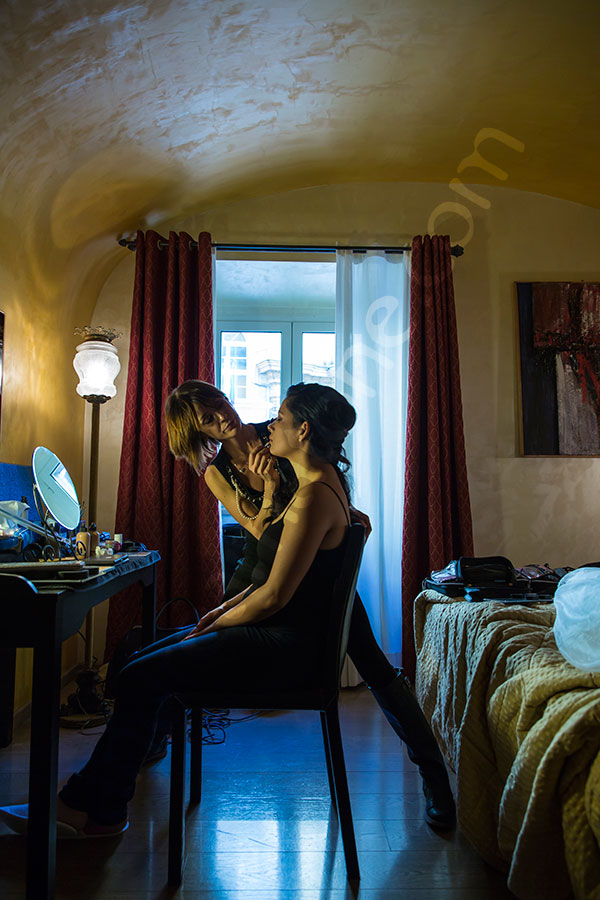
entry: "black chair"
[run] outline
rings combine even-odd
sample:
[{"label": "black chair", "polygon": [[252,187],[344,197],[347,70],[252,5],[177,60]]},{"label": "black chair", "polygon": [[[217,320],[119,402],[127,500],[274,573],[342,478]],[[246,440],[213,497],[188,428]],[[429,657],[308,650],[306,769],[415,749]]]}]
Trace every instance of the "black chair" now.
[{"label": "black chair", "polygon": [[185,820],[184,797],[186,738],[186,710],[192,709],[190,803],[199,803],[201,798],[202,732],[202,708],[219,709],[310,710],[320,711],[329,786],[332,802],[337,811],[342,836],[348,880],[358,880],[360,876],[338,714],[338,699],[342,667],[345,659],[352,609],[366,532],[362,525],[353,524],[349,530],[344,558],[332,594],[330,618],[325,648],[321,680],[317,686],[283,692],[245,692],[242,684],[236,691],[210,691],[179,695],[175,698],[171,756],[168,868],[168,885],[177,886],[181,883],[185,840]]},{"label": "black chair", "polygon": [[246,540],[245,531],[238,523],[233,524],[225,524],[222,528],[222,538],[224,573],[224,584],[228,584],[238,564],[243,557]]}]

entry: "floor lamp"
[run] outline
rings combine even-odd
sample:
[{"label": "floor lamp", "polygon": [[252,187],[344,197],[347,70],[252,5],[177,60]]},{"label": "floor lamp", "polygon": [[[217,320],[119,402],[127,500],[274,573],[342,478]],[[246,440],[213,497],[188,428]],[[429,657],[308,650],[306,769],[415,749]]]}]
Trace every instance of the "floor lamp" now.
[{"label": "floor lamp", "polygon": [[[80,379],[76,389],[78,394],[92,405],[92,414],[90,452],[88,515],[88,527],[97,520],[97,502],[100,406],[115,396],[117,392],[114,381],[120,370],[120,363],[117,350],[111,342],[120,333],[98,326],[87,326],[75,330],[75,334],[83,335],[83,341],[77,346],[73,365]],[[85,664],[87,668],[91,668],[93,655],[93,618],[94,612],[92,608],[86,617]]]}]

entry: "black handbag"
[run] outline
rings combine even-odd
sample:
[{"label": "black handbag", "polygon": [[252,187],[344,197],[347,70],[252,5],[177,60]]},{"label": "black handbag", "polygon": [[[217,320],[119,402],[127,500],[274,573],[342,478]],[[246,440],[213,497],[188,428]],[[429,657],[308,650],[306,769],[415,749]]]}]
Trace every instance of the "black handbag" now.
[{"label": "black handbag", "polygon": [[451,597],[464,597],[470,601],[495,600],[519,603],[551,601],[560,576],[546,566],[528,566],[521,570],[515,569],[510,560],[502,556],[490,557],[462,557],[453,561],[442,570],[432,571],[429,576],[423,580],[423,589],[430,589]]}]

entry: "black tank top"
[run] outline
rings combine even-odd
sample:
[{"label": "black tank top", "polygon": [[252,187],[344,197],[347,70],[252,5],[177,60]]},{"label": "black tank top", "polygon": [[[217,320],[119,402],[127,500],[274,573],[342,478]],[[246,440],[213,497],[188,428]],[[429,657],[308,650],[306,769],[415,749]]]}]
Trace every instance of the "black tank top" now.
[{"label": "black tank top", "polygon": [[[229,599],[235,596],[252,583],[252,574],[258,558],[257,553],[257,540],[250,532],[245,531],[245,543],[243,557],[225,588],[223,599]],[[240,496],[253,504],[258,512],[262,505],[264,495],[262,491],[254,489],[242,482],[228,455],[227,455],[222,446],[210,464],[216,468],[228,483]],[[271,420],[260,423],[251,423],[255,430],[264,447],[269,439],[268,428]],[[284,459],[279,459],[277,463],[281,479],[293,477],[293,470],[290,463]]]},{"label": "black tank top", "polygon": [[[347,537],[347,533],[338,547],[329,549],[319,549],[310,567],[287,605],[271,616],[256,623],[257,626],[270,627],[289,627],[304,633],[311,632],[315,634],[322,631],[321,627],[314,628],[318,622],[317,616],[323,617],[327,610],[327,606],[344,554]],[[251,582],[256,588],[263,585],[268,579],[281,538],[286,510],[281,518],[267,527],[257,543],[257,561],[252,573]],[[350,524],[350,520],[341,499],[333,487],[325,482],[313,482],[324,485],[332,491],[342,506]]]}]

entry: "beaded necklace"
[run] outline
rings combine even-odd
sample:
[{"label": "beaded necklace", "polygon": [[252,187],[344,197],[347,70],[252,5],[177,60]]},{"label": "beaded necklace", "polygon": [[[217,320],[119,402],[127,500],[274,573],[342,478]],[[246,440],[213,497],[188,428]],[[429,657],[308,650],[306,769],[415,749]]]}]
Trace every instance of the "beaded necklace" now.
[{"label": "beaded necklace", "polygon": [[240,494],[242,494],[243,498],[256,505],[256,501],[248,497],[246,493],[241,491],[237,478],[234,482],[234,486],[235,492],[237,509],[241,517],[246,520],[251,521],[257,518],[260,513],[260,507],[254,516],[249,516],[244,513],[241,507],[240,498]]},{"label": "beaded necklace", "polygon": [[[260,508],[264,494],[263,492],[255,491],[255,497],[250,496],[246,491],[253,490],[240,483],[237,473],[233,470],[238,467],[228,458],[226,464],[231,483],[235,491],[237,509],[241,517],[248,521],[252,521],[256,519],[260,513]],[[240,497],[246,500],[254,505],[258,505],[258,510],[255,515],[249,516],[244,513],[241,507]],[[260,434],[259,435],[264,447],[268,439]]]}]

